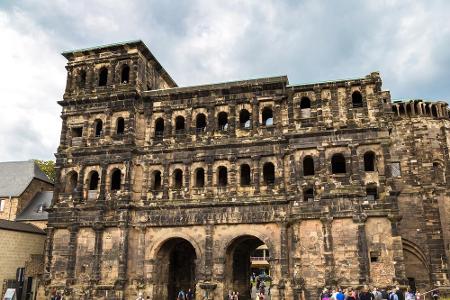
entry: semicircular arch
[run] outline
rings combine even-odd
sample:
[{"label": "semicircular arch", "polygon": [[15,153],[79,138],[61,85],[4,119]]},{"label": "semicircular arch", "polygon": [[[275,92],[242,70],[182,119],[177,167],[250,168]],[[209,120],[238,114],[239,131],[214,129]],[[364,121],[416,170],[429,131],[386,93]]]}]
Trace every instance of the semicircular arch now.
[{"label": "semicircular arch", "polygon": [[166,242],[170,240],[180,238],[178,239],[183,239],[190,243],[194,249],[196,253],[197,261],[201,261],[203,254],[202,249],[199,244],[195,239],[195,238],[188,234],[183,232],[177,232],[169,233],[162,231],[153,238],[152,237],[152,242],[150,246],[147,250],[145,254],[146,259],[154,259],[158,253],[161,248],[163,247]]}]

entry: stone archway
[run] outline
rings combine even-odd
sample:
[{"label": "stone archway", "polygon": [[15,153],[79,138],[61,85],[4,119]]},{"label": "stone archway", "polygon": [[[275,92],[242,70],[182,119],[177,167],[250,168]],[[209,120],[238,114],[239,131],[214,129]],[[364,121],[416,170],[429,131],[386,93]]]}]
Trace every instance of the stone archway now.
[{"label": "stone archway", "polygon": [[405,273],[409,284],[411,288],[416,289],[423,291],[431,287],[430,267],[427,262],[427,258],[418,246],[412,242],[402,238],[403,250],[404,261],[405,267]]},{"label": "stone archway", "polygon": [[[239,299],[245,300],[250,299],[250,278],[252,274],[252,264],[251,257],[257,248],[265,244],[262,240],[252,235],[242,235],[232,240],[228,245],[226,249],[225,255],[224,276],[225,280],[224,285],[224,296],[226,296],[230,291],[239,292]],[[271,259],[267,258],[267,262]]]},{"label": "stone archway", "polygon": [[196,266],[197,254],[195,249],[191,243],[185,239],[177,237],[178,238],[170,238],[163,243],[156,254],[155,269],[153,276],[154,280],[154,286],[153,299],[158,300],[175,299],[178,293],[181,289],[185,291],[195,288],[196,282]]}]

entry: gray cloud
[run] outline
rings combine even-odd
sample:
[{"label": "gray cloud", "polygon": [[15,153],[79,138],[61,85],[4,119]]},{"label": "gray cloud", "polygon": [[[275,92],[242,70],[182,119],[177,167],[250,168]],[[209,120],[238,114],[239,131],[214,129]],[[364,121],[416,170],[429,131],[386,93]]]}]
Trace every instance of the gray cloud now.
[{"label": "gray cloud", "polygon": [[[450,87],[447,82],[450,77],[450,2],[445,0],[427,1],[390,0],[368,1],[347,0],[343,1],[310,0],[306,1],[277,1],[273,0],[223,1],[198,0],[76,1],[63,0],[53,1],[24,0],[1,2],[0,7],[0,33],[7,41],[6,49],[0,49],[0,58],[3,68],[21,68],[11,76],[0,75],[0,89],[2,93],[0,116],[2,123],[0,134],[1,142],[7,145],[0,154],[0,159],[25,159],[37,156],[51,158],[59,140],[59,107],[54,103],[62,97],[65,81],[64,59],[58,53],[65,50],[139,38],[146,42],[150,49],[181,86],[285,74],[289,76],[291,84],[364,76],[372,71],[381,71],[385,88],[390,90],[394,98],[449,99]],[[31,137],[18,124],[30,124],[35,131]],[[35,147],[19,147],[16,145],[28,145],[29,140]]]}]

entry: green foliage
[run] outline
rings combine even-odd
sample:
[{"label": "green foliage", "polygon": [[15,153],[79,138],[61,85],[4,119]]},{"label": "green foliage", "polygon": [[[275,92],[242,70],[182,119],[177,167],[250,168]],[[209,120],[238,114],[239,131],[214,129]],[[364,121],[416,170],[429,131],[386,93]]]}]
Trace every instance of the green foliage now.
[{"label": "green foliage", "polygon": [[55,180],[55,162],[52,160],[45,161],[43,160],[39,160],[35,159],[34,161],[35,161],[43,172],[48,176],[50,180],[54,182]]}]

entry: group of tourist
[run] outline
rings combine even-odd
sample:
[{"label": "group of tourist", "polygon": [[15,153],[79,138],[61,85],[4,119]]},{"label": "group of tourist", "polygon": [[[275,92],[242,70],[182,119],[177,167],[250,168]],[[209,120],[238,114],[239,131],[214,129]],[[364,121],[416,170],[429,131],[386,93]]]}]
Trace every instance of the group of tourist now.
[{"label": "group of tourist", "polygon": [[[342,289],[335,289],[331,290],[327,288],[324,289],[320,296],[320,300],[420,300],[421,298],[420,293],[409,289],[404,293],[399,287],[395,287],[391,289],[382,289],[378,290],[375,286],[372,290],[366,287],[364,289],[358,290],[352,288]],[[434,291],[432,295],[433,300],[439,299],[439,295],[438,291]]]},{"label": "group of tourist", "polygon": [[227,300],[239,300],[239,292],[229,291],[228,295]]},{"label": "group of tourist", "polygon": [[194,298],[194,293],[191,289],[187,289],[189,290],[185,292],[185,291],[181,289],[178,293],[177,298],[177,300],[193,300]]}]

